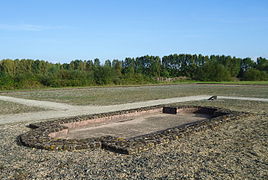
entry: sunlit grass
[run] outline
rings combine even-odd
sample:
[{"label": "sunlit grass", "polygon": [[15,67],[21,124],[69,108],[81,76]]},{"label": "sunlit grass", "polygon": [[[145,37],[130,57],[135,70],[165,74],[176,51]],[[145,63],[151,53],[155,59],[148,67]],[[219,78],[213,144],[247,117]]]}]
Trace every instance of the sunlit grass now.
[{"label": "sunlit grass", "polygon": [[204,84],[182,84],[178,85],[172,85],[150,86],[117,87],[96,87],[72,88],[36,90],[28,91],[2,92],[1,95],[13,96],[23,98],[40,100],[44,100],[67,103],[79,105],[108,105],[142,101],[150,100],[167,98],[188,96],[199,95],[214,95],[237,96],[266,98],[268,98],[268,86],[237,85],[226,85]]}]

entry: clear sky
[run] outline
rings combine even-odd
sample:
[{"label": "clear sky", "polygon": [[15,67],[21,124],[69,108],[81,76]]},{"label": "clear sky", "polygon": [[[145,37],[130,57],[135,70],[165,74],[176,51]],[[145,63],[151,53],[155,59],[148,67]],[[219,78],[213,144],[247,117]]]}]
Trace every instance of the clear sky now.
[{"label": "clear sky", "polygon": [[210,55],[212,54],[237,56],[242,58],[247,57],[255,58],[260,56],[268,58],[268,0],[0,0],[0,59],[9,58],[20,58],[43,59],[52,62],[68,62],[75,59],[89,60],[98,57],[102,62],[107,59],[123,59],[127,57],[135,57],[149,54],[161,56],[177,53],[184,53]]}]

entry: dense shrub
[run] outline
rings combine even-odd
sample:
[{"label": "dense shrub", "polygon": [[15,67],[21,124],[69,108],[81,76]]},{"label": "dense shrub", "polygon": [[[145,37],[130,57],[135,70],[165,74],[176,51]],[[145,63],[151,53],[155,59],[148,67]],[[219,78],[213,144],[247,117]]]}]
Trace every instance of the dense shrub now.
[{"label": "dense shrub", "polygon": [[257,69],[252,68],[252,69],[247,70],[243,75],[243,80],[252,81],[259,81],[268,80],[268,76],[267,72],[263,71],[261,71]]},{"label": "dense shrub", "polygon": [[12,77],[8,75],[4,74],[6,73],[0,72],[0,85],[1,89],[14,89],[14,81]]},{"label": "dense shrub", "polygon": [[248,80],[268,80],[268,60],[264,58],[258,58],[256,62],[249,58],[244,59],[228,56],[208,56],[184,54],[173,54],[162,58],[155,56],[145,56],[134,58],[127,58],[123,61],[117,60],[106,60],[102,66],[99,59],[89,60],[74,60],[69,63],[57,64],[50,63],[46,61],[26,59],[17,60],[5,59],[0,61],[0,89],[30,88],[47,87],[82,86],[98,85],[117,84],[134,84],[157,83],[157,79],[166,78],[176,79],[178,77],[186,77],[194,80],[209,81],[228,81],[237,79]]},{"label": "dense shrub", "polygon": [[208,63],[198,69],[195,76],[195,79],[203,81],[229,81],[231,80],[231,76],[229,71],[221,64],[213,63]]}]

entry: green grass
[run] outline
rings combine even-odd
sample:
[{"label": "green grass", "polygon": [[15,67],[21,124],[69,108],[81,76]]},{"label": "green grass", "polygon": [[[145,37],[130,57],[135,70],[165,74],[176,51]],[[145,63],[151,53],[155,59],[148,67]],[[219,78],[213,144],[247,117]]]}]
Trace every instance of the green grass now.
[{"label": "green grass", "polygon": [[240,86],[234,85],[208,84],[180,84],[176,85],[169,85],[141,86],[119,87],[93,87],[73,88],[51,89],[38,90],[26,91],[16,91],[2,92],[1,95],[4,95],[29,99],[44,100],[67,103],[71,104],[82,105],[108,105],[125,103],[158,99],[167,98],[188,96],[197,95],[214,95],[237,96],[266,98],[268,98],[268,86],[260,86],[244,85]]},{"label": "green grass", "polygon": [[7,89],[0,90],[0,93],[16,92],[27,91],[37,91],[42,90],[40,91],[51,90],[62,90],[78,88],[107,88],[126,87],[135,87],[154,86],[158,86],[175,85],[194,84],[220,84],[225,85],[223,84],[234,85],[268,85],[268,81],[224,81],[220,82],[214,81],[201,81],[187,80],[183,80],[181,81],[161,82],[152,83],[142,84],[138,85],[138,84],[116,85],[110,84],[106,85],[88,86],[82,86],[58,87],[48,87],[29,89],[19,89],[5,90]]},{"label": "green grass", "polygon": [[36,107],[32,107],[28,106],[15,103],[12,102],[0,101],[0,115],[11,114],[23,113],[27,112],[44,111],[45,109],[40,108]]},{"label": "green grass", "polygon": [[164,82],[160,82],[159,85],[164,85],[181,84],[222,84],[239,85],[268,85],[268,81],[220,81],[222,82],[214,81],[201,81],[187,80],[183,80],[181,81]]},{"label": "green grass", "polygon": [[268,81],[229,81],[217,82],[213,81],[209,82],[197,81],[194,83],[203,84],[224,84],[239,85],[268,85]]}]

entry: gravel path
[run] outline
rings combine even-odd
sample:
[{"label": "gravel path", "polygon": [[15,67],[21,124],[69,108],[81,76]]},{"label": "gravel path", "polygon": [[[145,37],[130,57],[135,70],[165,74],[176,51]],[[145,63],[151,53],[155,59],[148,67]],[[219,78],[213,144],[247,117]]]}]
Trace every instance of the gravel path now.
[{"label": "gravel path", "polygon": [[[158,105],[163,104],[167,104],[179,102],[183,102],[201,100],[207,99],[211,96],[204,95],[202,96],[193,96],[174,98],[154,100],[147,101],[141,102],[129,103],[117,105],[101,106],[73,106],[59,103],[55,103],[51,102],[51,104],[45,100],[44,106],[42,104],[43,101],[31,100],[27,101],[27,104],[30,105],[42,107],[49,107],[51,108],[56,107],[51,111],[46,111],[27,113],[7,115],[0,116],[0,124],[29,121],[33,122],[47,119],[51,119],[65,117],[69,117],[81,115],[92,114],[117,111],[137,108]],[[17,103],[21,102],[25,99],[15,98],[11,98],[12,102],[16,100]],[[66,107],[65,109],[61,109],[62,107]],[[6,100],[10,100],[7,97]],[[33,102],[33,104],[29,103]]]},{"label": "gravel path", "polygon": [[0,96],[0,100],[6,101],[13,102],[26,105],[29,106],[34,106],[42,108],[52,109],[59,110],[66,110],[71,109],[74,107],[72,106],[67,104],[51,102],[49,101],[41,101],[25,99],[21,98],[17,98],[6,96]]},{"label": "gravel path", "polygon": [[[257,114],[254,116],[225,123],[213,129],[209,129],[198,132],[182,138],[169,144],[158,146],[152,150],[135,155],[122,155],[103,150],[67,152],[58,152],[27,148],[16,144],[16,137],[25,132],[29,131],[25,122],[0,125],[0,180],[19,179],[23,180],[34,179],[38,180],[47,179],[62,179],[66,180],[79,179],[175,179],[264,179],[268,179],[268,133],[267,129],[268,125],[268,116],[264,114]],[[268,103],[264,102],[253,102],[254,106],[248,106],[248,102],[243,101],[223,100],[216,101],[199,101],[194,103],[210,105],[236,110],[238,105],[240,110],[247,109],[257,113],[261,108],[265,108],[264,111],[268,112]]]},{"label": "gravel path", "polygon": [[244,100],[255,101],[268,102],[268,99],[266,98],[258,98],[244,97],[239,97],[225,96],[218,96],[219,99],[229,99]]},{"label": "gravel path", "polygon": [[[268,179],[268,130],[267,132],[268,122],[268,106],[267,99],[246,98],[236,97],[219,97],[221,100],[213,101],[205,101],[187,102],[192,104],[216,106],[229,109],[255,112],[255,116],[226,123],[214,129],[209,129],[192,134],[166,145],[158,146],[152,150],[135,155],[122,155],[99,149],[94,151],[58,152],[35,149],[17,145],[16,140],[17,136],[30,130],[26,126],[29,121],[33,122],[46,119],[119,110],[152,105],[207,99],[210,96],[194,96],[190,97],[176,98],[133,103],[111,106],[71,106],[58,103],[44,104],[54,110],[39,112],[0,116],[0,180],[18,179],[22,180],[35,179],[64,179],[68,180],[77,179],[264,179]],[[34,102],[32,105],[43,107],[42,102],[27,101],[27,103]],[[23,99],[16,99],[16,103],[20,102],[25,103]],[[247,101],[241,100],[253,100],[252,104]]]},{"label": "gravel path", "polygon": [[[81,115],[93,114],[109,112],[124,110],[137,108],[164,104],[168,104],[181,102],[194,101],[205,100],[212,96],[209,95],[202,95],[198,96],[192,96],[173,98],[164,99],[152,100],[141,102],[128,103],[124,104],[103,106],[80,106],[70,105],[62,103],[58,103],[46,101],[31,100],[4,96],[0,96],[0,100],[9,101],[18,103],[30,106],[34,106],[44,108],[48,108],[52,110],[47,111],[33,112],[17,114],[13,114],[5,115],[0,116],[0,124],[12,123],[19,122],[29,122],[27,121],[35,122],[37,121],[58,118],[69,117]],[[218,96],[219,99],[229,99],[246,100],[255,101],[268,102],[268,99],[263,98],[259,98],[241,97]]]}]

